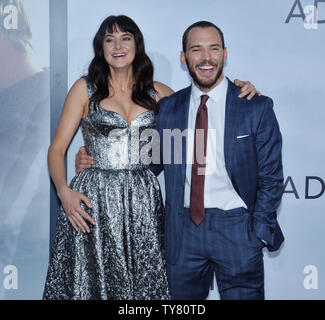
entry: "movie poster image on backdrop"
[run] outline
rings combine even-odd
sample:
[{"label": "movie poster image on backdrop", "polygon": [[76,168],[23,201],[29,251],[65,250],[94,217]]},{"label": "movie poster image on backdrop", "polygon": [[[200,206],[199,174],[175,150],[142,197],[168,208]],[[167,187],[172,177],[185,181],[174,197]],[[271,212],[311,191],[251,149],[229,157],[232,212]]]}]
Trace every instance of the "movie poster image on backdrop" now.
[{"label": "movie poster image on backdrop", "polygon": [[49,81],[49,20],[48,1],[26,0],[0,0],[0,117],[1,121],[0,132],[0,161],[1,165],[0,186],[0,281],[0,299],[40,299],[44,283],[48,258],[49,238],[49,180],[46,157],[50,139],[50,104]]}]

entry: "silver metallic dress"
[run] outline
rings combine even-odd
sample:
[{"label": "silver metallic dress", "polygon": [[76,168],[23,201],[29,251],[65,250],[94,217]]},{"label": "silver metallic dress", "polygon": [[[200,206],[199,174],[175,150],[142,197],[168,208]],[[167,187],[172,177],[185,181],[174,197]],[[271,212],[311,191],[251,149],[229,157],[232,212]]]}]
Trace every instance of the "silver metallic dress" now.
[{"label": "silver metallic dress", "polygon": [[[132,139],[132,133],[155,128],[155,114],[149,110],[141,114],[129,125],[120,114],[106,110],[97,105],[90,103],[88,116],[80,122],[87,152],[96,161],[92,168],[84,170],[73,178],[70,187],[74,190],[84,194],[91,200],[92,209],[88,209],[82,204],[83,209],[95,220],[96,226],[88,223],[91,232],[86,234],[73,228],[62,208],[58,219],[46,280],[43,299],[95,300],[132,300],[159,300],[170,299],[164,258],[163,235],[164,211],[159,183],[147,164],[131,161],[131,155],[138,152],[146,141],[140,141],[139,147]],[[86,78],[89,96],[95,91],[92,85]]]}]

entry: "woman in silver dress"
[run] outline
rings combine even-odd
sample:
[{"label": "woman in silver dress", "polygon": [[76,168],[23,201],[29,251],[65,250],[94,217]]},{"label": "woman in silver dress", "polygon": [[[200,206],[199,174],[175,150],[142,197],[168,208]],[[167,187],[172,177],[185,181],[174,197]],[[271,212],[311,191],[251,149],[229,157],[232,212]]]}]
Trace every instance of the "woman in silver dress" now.
[{"label": "woman in silver dress", "polygon": [[[73,85],[67,96],[55,137],[49,149],[48,158],[50,173],[56,187],[58,196],[62,203],[48,269],[43,299],[74,299],[78,300],[101,299],[170,299],[165,264],[163,242],[163,206],[159,183],[147,164],[140,162],[132,161],[132,157],[141,150],[146,142],[141,140],[134,144],[133,135],[136,131],[139,136],[145,129],[155,129],[155,116],[158,111],[157,103],[162,97],[170,95],[173,91],[161,83],[153,81],[153,66],[145,51],[142,33],[134,22],[126,16],[110,16],[102,23],[93,41],[95,56],[90,65],[88,76],[80,79]],[[68,187],[65,175],[64,155],[80,123],[87,154],[92,157],[94,165],[78,173]]]}]

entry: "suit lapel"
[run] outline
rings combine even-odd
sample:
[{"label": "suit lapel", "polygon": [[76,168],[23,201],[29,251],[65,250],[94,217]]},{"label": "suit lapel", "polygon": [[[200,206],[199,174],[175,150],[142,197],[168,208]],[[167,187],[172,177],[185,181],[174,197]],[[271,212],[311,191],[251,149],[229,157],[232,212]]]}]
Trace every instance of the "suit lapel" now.
[{"label": "suit lapel", "polygon": [[[228,82],[228,87],[226,101],[225,123],[224,142],[224,152],[226,168],[229,176],[231,179],[231,172],[234,146],[236,142],[236,128],[238,127],[246,102],[246,98],[239,99],[240,89],[227,78]],[[191,85],[182,91],[175,103],[176,114],[174,115],[177,119],[177,126],[182,132],[188,128],[188,123],[191,89]],[[184,184],[186,175],[186,160],[187,156],[186,143],[182,143],[182,153],[181,180]],[[174,159],[174,154],[172,149],[172,159]]]},{"label": "suit lapel", "polygon": [[240,94],[240,90],[227,78],[228,82],[228,87],[226,101],[225,125],[224,142],[224,152],[226,168],[229,176],[231,179],[231,172],[233,156],[234,145],[236,142],[236,128],[238,127],[241,116],[243,104],[247,103],[245,98],[239,99],[238,96]]},{"label": "suit lapel", "polygon": [[[178,98],[176,102],[177,117],[178,123],[178,127],[181,131],[182,132],[188,128],[189,106],[190,106],[191,86],[185,88],[181,95]],[[182,143],[182,151],[181,180],[183,185],[185,183],[186,169],[186,158],[187,156],[186,143]]]}]

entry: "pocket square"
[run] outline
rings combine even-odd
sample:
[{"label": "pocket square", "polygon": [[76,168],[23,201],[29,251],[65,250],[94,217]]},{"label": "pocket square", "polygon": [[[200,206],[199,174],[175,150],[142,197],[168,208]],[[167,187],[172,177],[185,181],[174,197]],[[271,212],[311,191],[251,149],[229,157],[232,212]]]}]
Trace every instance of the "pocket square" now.
[{"label": "pocket square", "polygon": [[249,137],[249,135],[243,135],[241,136],[237,136],[237,139],[241,139],[247,137]]}]

